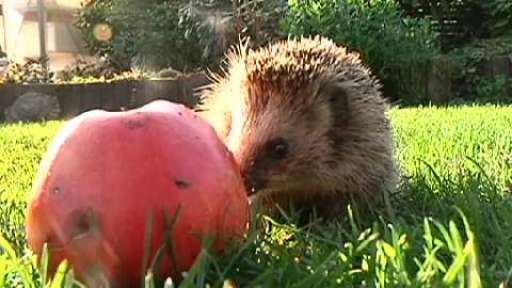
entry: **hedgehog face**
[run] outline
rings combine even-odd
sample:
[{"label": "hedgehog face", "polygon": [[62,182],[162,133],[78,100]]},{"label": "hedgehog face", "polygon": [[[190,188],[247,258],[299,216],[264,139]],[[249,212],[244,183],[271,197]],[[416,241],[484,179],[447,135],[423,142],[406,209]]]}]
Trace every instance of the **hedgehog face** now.
[{"label": "hedgehog face", "polygon": [[280,42],[265,48],[247,51],[243,49],[228,55],[229,65],[225,77],[218,77],[212,87],[204,93],[206,117],[220,135],[239,163],[249,191],[256,192],[277,192],[312,194],[317,189],[332,190],[333,180],[336,176],[336,168],[339,139],[345,123],[350,117],[348,99],[351,92],[348,84],[351,72],[363,80],[365,71],[355,67],[360,63],[357,55],[347,53],[345,49],[326,39],[317,38]]},{"label": "hedgehog face", "polygon": [[[315,101],[307,105],[290,106],[290,103],[282,103],[278,101],[283,98],[276,95],[281,92],[271,92],[254,89],[252,93],[269,93],[273,94],[264,106],[245,105],[245,109],[236,109],[231,118],[231,128],[228,134],[226,143],[235,156],[241,168],[249,193],[278,193],[283,190],[287,193],[306,193],[313,187],[318,188],[321,184],[323,175],[326,171],[328,164],[332,159],[333,149],[330,134],[333,123],[330,99],[326,97],[317,97]],[[303,93],[315,93],[311,87],[304,87],[303,91],[297,91],[296,99],[304,97]],[[265,97],[260,95],[250,95],[250,97]]]},{"label": "hedgehog face", "polygon": [[369,200],[375,191],[381,190],[384,180],[386,187],[392,185],[396,173],[392,153],[392,142],[389,123],[384,113],[386,104],[379,91],[381,86],[362,63],[358,55],[324,38],[316,37],[312,39],[301,39],[278,42],[255,50],[240,49],[228,55],[228,67],[224,75],[216,75],[213,84],[202,93],[202,113],[234,155],[241,169],[248,191],[255,200],[266,198],[272,202],[296,202],[309,204],[325,196],[328,203],[333,195],[349,194],[368,195]]}]

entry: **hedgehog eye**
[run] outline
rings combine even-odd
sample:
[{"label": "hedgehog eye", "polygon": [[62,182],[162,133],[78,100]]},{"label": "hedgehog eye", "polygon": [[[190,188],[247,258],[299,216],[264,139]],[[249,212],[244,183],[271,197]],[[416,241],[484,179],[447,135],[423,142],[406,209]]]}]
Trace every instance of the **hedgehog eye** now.
[{"label": "hedgehog eye", "polygon": [[279,160],[283,159],[284,158],[288,155],[288,143],[285,139],[281,138],[277,138],[269,142],[267,147],[269,155],[274,159]]}]

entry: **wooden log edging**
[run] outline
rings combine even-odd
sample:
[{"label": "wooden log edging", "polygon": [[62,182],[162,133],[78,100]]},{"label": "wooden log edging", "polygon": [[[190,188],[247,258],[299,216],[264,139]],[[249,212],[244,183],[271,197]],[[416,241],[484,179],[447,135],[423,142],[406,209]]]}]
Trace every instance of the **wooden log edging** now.
[{"label": "wooden log edging", "polygon": [[180,76],[174,79],[142,80],[122,80],[105,83],[61,84],[9,84],[0,85],[0,120],[4,120],[3,114],[5,109],[14,103],[18,97],[28,92],[36,92],[56,96],[58,99],[60,107],[60,119],[70,118],[89,110],[96,109],[101,109],[111,111],[118,111],[136,108],[157,99],[163,99],[183,104],[189,107],[192,107],[197,104],[198,100],[195,94],[196,89],[209,83],[208,77],[203,73],[191,74],[193,75]]}]

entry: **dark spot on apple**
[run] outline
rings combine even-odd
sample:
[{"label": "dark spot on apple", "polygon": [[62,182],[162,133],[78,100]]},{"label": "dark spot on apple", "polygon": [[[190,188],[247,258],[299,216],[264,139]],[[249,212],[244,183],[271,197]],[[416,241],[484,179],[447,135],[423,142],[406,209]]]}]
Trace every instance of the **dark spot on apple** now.
[{"label": "dark spot on apple", "polygon": [[90,225],[89,220],[88,220],[86,215],[82,215],[82,216],[78,218],[78,221],[76,225],[77,230],[78,234],[83,234],[87,233],[90,229]]},{"label": "dark spot on apple", "polygon": [[144,121],[140,119],[131,119],[127,121],[126,125],[128,129],[132,130],[140,128],[144,126]]},{"label": "dark spot on apple", "polygon": [[191,183],[184,179],[175,179],[175,183],[177,187],[181,189],[185,189],[189,187],[190,187]]},{"label": "dark spot on apple", "polygon": [[182,116],[182,112],[178,112],[178,115],[181,116]]},{"label": "dark spot on apple", "polygon": [[61,193],[62,190],[61,189],[59,186],[57,186],[53,188],[51,192],[52,192],[53,195],[57,195]]},{"label": "dark spot on apple", "polygon": [[86,210],[77,210],[73,211],[71,216],[73,228],[71,229],[72,233],[71,237],[73,238],[93,232],[98,229],[98,221],[96,213],[90,208]]}]

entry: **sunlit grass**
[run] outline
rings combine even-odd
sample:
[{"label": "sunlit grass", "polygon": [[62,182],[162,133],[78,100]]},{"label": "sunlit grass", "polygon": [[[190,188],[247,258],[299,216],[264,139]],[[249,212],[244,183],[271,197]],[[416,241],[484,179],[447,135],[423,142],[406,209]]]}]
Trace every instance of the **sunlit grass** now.
[{"label": "sunlit grass", "polygon": [[[242,287],[427,287],[495,287],[510,280],[512,274],[512,107],[466,107],[455,108],[423,108],[395,109],[390,112],[396,133],[398,157],[400,162],[403,178],[399,191],[391,196],[392,212],[359,213],[356,206],[348,210],[347,217],[326,227],[315,224],[298,228],[294,219],[279,221],[263,217],[258,220],[258,228],[251,233],[244,246],[220,258],[204,252],[196,266],[190,271],[181,286],[186,287],[203,287],[208,283],[214,287],[220,287],[230,281]],[[41,287],[44,280],[26,246],[23,224],[27,194],[30,189],[36,169],[49,141],[63,122],[40,124],[0,126],[0,226],[3,236],[0,240],[0,287]],[[57,287],[70,287],[71,280],[63,276],[54,282]],[[152,274],[146,276],[147,287],[161,287],[163,283],[154,284]]]}]

